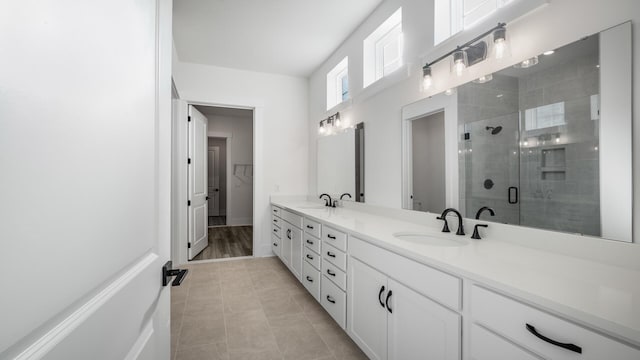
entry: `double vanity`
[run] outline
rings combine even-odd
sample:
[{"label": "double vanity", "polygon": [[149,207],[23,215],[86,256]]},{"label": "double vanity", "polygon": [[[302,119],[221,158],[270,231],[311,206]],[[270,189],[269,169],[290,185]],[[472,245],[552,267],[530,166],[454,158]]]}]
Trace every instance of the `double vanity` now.
[{"label": "double vanity", "polygon": [[[640,360],[640,272],[637,268],[621,267],[589,259],[564,255],[559,252],[527,247],[484,229],[482,241],[455,235],[457,228],[455,217],[450,219],[451,233],[441,233],[442,222],[434,214],[382,208],[348,202],[342,207],[333,208],[299,198],[273,198],[272,203],[272,247],[274,252],[321,305],[371,359],[513,360],[518,359],[605,359]],[[495,224],[491,227],[504,227],[507,235],[509,225]],[[466,219],[465,227],[477,223]]]}]

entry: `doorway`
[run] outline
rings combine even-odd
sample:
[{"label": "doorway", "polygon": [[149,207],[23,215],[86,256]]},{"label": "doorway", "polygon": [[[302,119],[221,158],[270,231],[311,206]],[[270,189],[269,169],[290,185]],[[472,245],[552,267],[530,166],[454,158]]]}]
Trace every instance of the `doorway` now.
[{"label": "doorway", "polygon": [[[254,128],[253,110],[199,105],[191,105],[192,120],[195,113],[201,114],[206,120],[206,146],[196,150],[192,146],[198,143],[189,144],[189,152],[202,152],[206,160],[203,171],[205,178],[207,204],[206,208],[207,220],[204,224],[199,225],[202,229],[189,228],[195,234],[205,231],[207,242],[203,249],[189,255],[189,261],[208,261],[253,256],[253,150]],[[201,166],[196,161],[189,164],[189,174],[201,173],[192,166]]]},{"label": "doorway", "polygon": [[412,177],[411,206],[413,210],[437,213],[446,208],[445,199],[445,162],[444,111],[440,111],[411,121],[412,151]]}]

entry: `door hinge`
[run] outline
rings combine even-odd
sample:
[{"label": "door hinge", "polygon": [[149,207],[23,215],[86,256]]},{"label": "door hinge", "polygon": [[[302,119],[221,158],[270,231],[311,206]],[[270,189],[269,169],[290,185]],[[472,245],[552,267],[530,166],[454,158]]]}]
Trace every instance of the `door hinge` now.
[{"label": "door hinge", "polygon": [[191,116],[188,116],[188,122],[191,122]]},{"label": "door hinge", "polygon": [[191,158],[188,158],[188,164],[191,164]]},{"label": "door hinge", "polygon": [[188,200],[188,206],[191,206],[191,202],[192,201]]},{"label": "door hinge", "polygon": [[188,243],[188,247],[190,250],[191,246],[191,243]]}]

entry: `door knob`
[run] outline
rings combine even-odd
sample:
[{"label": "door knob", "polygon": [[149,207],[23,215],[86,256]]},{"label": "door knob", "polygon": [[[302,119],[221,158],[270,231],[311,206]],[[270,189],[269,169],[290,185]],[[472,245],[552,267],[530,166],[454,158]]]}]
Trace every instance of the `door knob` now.
[{"label": "door knob", "polygon": [[185,278],[188,272],[188,269],[172,269],[172,261],[168,261],[162,268],[162,285],[167,286],[172,276],[177,277],[172,281],[172,286],[180,286],[182,282]]}]

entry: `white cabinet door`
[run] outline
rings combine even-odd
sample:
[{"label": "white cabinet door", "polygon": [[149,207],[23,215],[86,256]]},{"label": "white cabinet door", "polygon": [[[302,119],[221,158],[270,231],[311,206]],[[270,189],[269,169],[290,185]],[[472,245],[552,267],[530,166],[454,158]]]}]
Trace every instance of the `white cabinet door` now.
[{"label": "white cabinet door", "polygon": [[289,267],[291,266],[291,260],[292,238],[291,234],[292,230],[292,226],[286,222],[283,221],[283,226],[281,229],[281,250],[280,257],[283,263]]},{"label": "white cabinet door", "polygon": [[3,278],[0,294],[0,359],[78,359],[109,360],[114,359],[170,359],[169,318],[170,288],[161,286],[161,268],[169,258],[170,245],[171,143],[171,1],[140,0],[52,1],[0,1],[0,145],[0,272]]},{"label": "white cabinet door", "polygon": [[348,318],[347,325],[349,334],[370,359],[387,359],[387,317],[388,311],[385,305],[385,298],[387,294],[387,277],[381,273],[354,258],[350,258],[348,268],[348,305],[347,310]]},{"label": "white cabinet door", "polygon": [[292,226],[290,234],[291,242],[291,270],[298,280],[301,280],[302,276],[302,239],[303,235],[301,229]]},{"label": "white cabinet door", "polygon": [[402,360],[422,359],[459,360],[461,355],[461,320],[460,315],[438,304],[418,293],[389,278],[388,284],[390,295],[388,303],[389,310],[388,325],[388,350],[389,359]]},{"label": "white cabinet door", "polygon": [[189,156],[190,162],[188,166],[188,234],[189,242],[188,257],[190,261],[208,245],[208,239],[207,178],[207,131],[208,119],[190,104],[189,109],[190,122],[189,120]]}]

